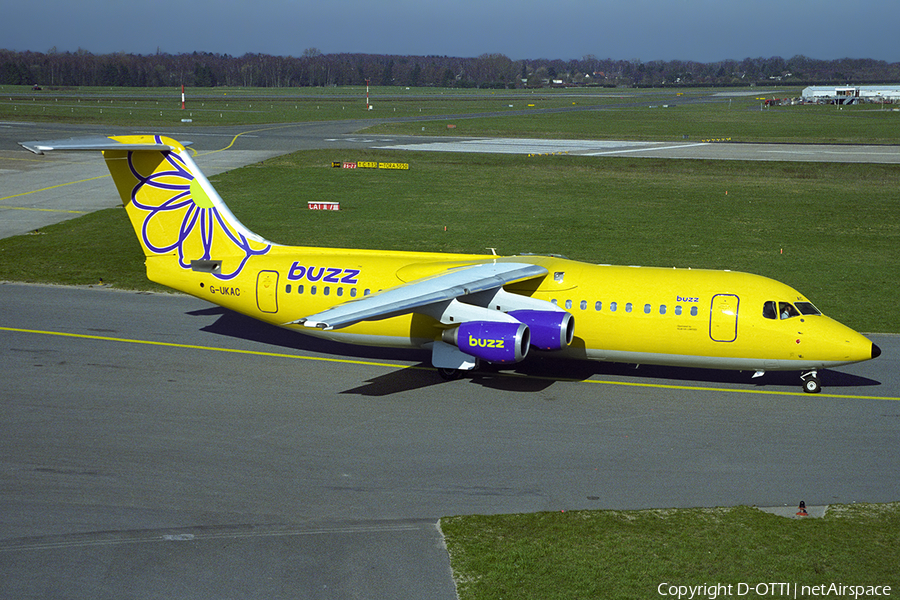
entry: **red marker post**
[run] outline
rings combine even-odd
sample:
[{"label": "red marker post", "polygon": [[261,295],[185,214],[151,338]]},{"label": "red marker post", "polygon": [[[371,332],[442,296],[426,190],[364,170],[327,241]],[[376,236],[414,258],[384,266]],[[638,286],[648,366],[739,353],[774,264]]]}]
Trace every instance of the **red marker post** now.
[{"label": "red marker post", "polygon": [[184,86],[182,83],[181,89],[181,93],[182,105],[181,109],[184,110],[185,108],[185,93]]}]

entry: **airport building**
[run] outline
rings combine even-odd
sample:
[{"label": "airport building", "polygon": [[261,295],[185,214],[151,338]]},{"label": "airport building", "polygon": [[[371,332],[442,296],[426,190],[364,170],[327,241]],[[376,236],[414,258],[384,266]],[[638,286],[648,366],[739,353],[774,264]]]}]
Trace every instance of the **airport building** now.
[{"label": "airport building", "polygon": [[861,102],[900,102],[900,85],[848,86],[808,86],[802,92],[802,100],[807,101],[816,101],[835,102],[843,104],[849,104]]}]

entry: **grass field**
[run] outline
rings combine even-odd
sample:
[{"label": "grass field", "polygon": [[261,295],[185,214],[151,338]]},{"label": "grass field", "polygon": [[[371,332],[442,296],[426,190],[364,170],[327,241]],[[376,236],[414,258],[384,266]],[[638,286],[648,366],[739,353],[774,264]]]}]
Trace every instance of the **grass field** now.
[{"label": "grass field", "polygon": [[740,98],[730,102],[726,101],[668,106],[617,107],[607,110],[575,111],[535,115],[511,115],[503,119],[489,118],[454,119],[434,121],[426,123],[393,123],[381,124],[370,129],[369,133],[504,137],[542,137],[576,139],[653,140],[727,140],[735,142],[893,144],[900,143],[900,112],[882,110],[876,105],[848,106],[841,109],[831,106],[799,105],[762,109],[756,98]]},{"label": "grass field", "polygon": [[[461,600],[500,600],[643,599],[661,597],[688,598],[691,592],[677,586],[708,586],[694,591],[694,599],[784,597],[794,598],[849,597],[853,595],[814,593],[813,587],[835,584],[858,586],[890,586],[889,595],[900,591],[900,543],[900,503],[881,505],[838,505],[829,507],[824,518],[811,520],[786,519],[748,507],[701,509],[631,511],[583,511],[497,516],[466,516],[441,519]],[[755,585],[786,582],[790,588]],[[731,586],[730,593],[710,586]]]},{"label": "grass field", "polygon": [[49,122],[107,124],[111,126],[175,125],[188,118],[193,126],[234,125],[373,118],[416,118],[450,114],[463,115],[477,113],[593,106],[602,107],[629,102],[654,103],[673,96],[678,92],[666,90],[631,90],[621,92],[599,89],[559,90],[492,90],[380,87],[370,88],[368,105],[365,87],[248,89],[240,88],[189,88],[186,92],[185,110],[181,108],[181,89],[137,88],[88,88],[33,91],[26,86],[0,86],[0,120],[38,120]]},{"label": "grass field", "polygon": [[[896,248],[900,247],[900,172],[895,167],[875,165],[770,163],[723,161],[669,161],[658,159],[410,153],[305,151],[215,176],[213,183],[238,217],[252,230],[283,244],[481,253],[492,247],[502,254],[557,253],[588,262],[742,270],[766,275],[797,287],[828,314],[860,331],[900,332],[900,315],[896,310]],[[43,229],[35,234],[0,240],[0,279],[86,284],[102,281],[125,288],[148,288],[139,248],[122,209],[112,209]],[[410,171],[332,169],[329,164],[335,159],[410,162]],[[307,211],[308,199],[342,201],[341,212]]]},{"label": "grass field", "polygon": [[[173,126],[189,119],[192,127],[354,119],[414,119],[456,114],[453,119],[428,122],[385,123],[370,132],[440,135],[524,136],[630,140],[729,139],[734,141],[809,142],[887,144],[900,143],[900,113],[875,104],[841,107],[805,105],[763,108],[762,97],[799,97],[800,88],[769,89],[624,89],[588,88],[532,90],[488,90],[392,87],[373,87],[370,91],[371,110],[366,110],[366,90],[362,87],[245,89],[241,88],[188,88],[185,111],[181,109],[181,89],[137,88],[91,88],[33,91],[25,86],[0,86],[0,120],[106,124],[112,126]],[[500,117],[467,117],[483,113],[497,113]],[[544,108],[566,112],[543,113]]]}]

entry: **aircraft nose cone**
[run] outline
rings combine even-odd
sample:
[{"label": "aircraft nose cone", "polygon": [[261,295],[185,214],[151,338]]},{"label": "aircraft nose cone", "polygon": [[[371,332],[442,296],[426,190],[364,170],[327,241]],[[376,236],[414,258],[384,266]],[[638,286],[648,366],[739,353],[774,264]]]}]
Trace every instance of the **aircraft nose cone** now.
[{"label": "aircraft nose cone", "polygon": [[881,354],[881,350],[877,345],[873,343],[872,348],[871,355],[873,359],[879,357]]}]

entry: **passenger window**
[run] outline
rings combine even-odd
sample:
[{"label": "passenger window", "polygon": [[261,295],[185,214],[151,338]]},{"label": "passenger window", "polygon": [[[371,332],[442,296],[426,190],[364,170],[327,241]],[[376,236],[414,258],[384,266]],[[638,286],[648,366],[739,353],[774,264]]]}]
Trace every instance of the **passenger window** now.
[{"label": "passenger window", "polygon": [[587,308],[587,302],[586,300],[582,300],[580,303],[580,309],[582,310],[586,310]]},{"label": "passenger window", "polygon": [[597,311],[601,311],[602,307],[602,303],[601,301],[597,301],[595,304],[595,310]]},{"label": "passenger window", "polygon": [[625,307],[625,311],[629,313],[632,311],[632,303],[627,303]]},{"label": "passenger window", "polygon": [[551,302],[551,304],[556,305],[558,305],[558,300],[556,299],[552,299]]},{"label": "passenger window", "polygon": [[287,284],[285,288],[285,292],[289,294],[290,293],[292,288],[291,284]]},{"label": "passenger window", "polygon": [[791,304],[786,302],[779,302],[779,315],[782,320],[791,318],[799,315],[799,313],[795,307]]},{"label": "passenger window", "polygon": [[365,289],[364,292],[364,296],[366,296],[370,295],[371,292],[370,289]]},{"label": "passenger window", "polygon": [[617,308],[617,302],[611,302],[610,305],[610,311],[612,312],[616,312]]},{"label": "passenger window", "polygon": [[682,313],[682,306],[680,305],[676,305],[675,310],[674,308],[675,315],[680,316]]},{"label": "passenger window", "polygon": [[773,301],[765,301],[763,309],[763,317],[769,319],[777,319],[776,303]]},{"label": "passenger window", "polygon": [[660,313],[661,315],[665,315],[667,310],[667,308],[665,305],[661,305],[660,308]]},{"label": "passenger window", "polygon": [[565,303],[565,308],[567,309],[571,309],[572,307],[572,301],[571,299],[567,299]]},{"label": "passenger window", "polygon": [[645,314],[650,314],[652,308],[650,304],[645,304],[644,309]]},{"label": "passenger window", "polygon": [[357,293],[357,292],[356,288],[351,288],[350,291],[350,296],[352,297],[356,297]]},{"label": "passenger window", "polygon": [[692,306],[690,312],[691,316],[697,316],[698,314],[698,309],[696,306]]},{"label": "passenger window", "polygon": [[317,290],[317,286],[311,286],[310,291],[311,295],[316,295]]},{"label": "passenger window", "polygon": [[304,285],[298,285],[297,288],[297,293],[299,294],[303,294],[304,292]]},{"label": "passenger window", "polygon": [[330,294],[330,288],[331,287],[327,286],[323,289],[323,293],[326,297],[327,296]]}]

